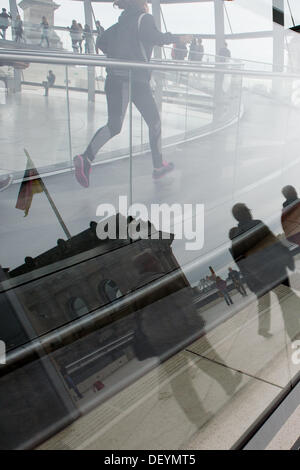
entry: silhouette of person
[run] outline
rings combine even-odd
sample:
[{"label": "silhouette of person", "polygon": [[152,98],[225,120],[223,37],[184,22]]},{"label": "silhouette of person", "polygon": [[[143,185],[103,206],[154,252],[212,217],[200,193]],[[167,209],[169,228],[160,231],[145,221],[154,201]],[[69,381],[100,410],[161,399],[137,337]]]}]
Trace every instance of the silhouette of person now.
[{"label": "silhouette of person", "polygon": [[243,283],[241,279],[241,274],[240,272],[229,267],[228,272],[229,270],[228,278],[233,282],[234,286],[242,296],[247,296],[247,293],[244,287]]},{"label": "silhouette of person", "polygon": [[227,41],[226,43],[225,41],[223,45],[218,52],[218,60],[221,62],[228,62],[231,57],[231,53],[228,47]]},{"label": "silhouette of person", "polygon": [[233,304],[232,298],[231,297],[229,293],[227,288],[227,284],[225,280],[224,280],[219,276],[217,276],[215,282],[216,282],[216,286],[220,293],[224,298],[227,305],[229,306]]},{"label": "silhouette of person", "polygon": [[[197,312],[192,301],[192,296],[189,285],[184,277],[172,281],[169,285],[156,288],[146,299],[135,303],[136,334],[143,334],[140,343],[144,343],[144,356],[137,359],[143,360],[147,357],[155,357],[162,362],[167,358],[177,352],[179,345],[181,350],[185,348],[187,341],[193,342],[193,334],[199,336],[204,326],[204,322]],[[180,373],[174,374],[174,368],[165,362],[162,375],[170,384],[173,396],[191,423],[199,428],[210,418],[210,414],[206,412],[201,402],[192,380],[190,369],[191,365],[187,355],[182,352],[180,359]],[[233,396],[242,378],[241,374],[235,373],[226,366],[216,366],[216,363],[224,364],[223,360],[213,349],[213,348],[204,335],[201,339],[201,347],[212,352],[214,359],[213,363],[201,356],[194,362],[194,366],[198,368],[220,385],[228,396]],[[139,286],[144,285],[167,274],[157,257],[146,250],[134,258],[134,266],[139,276]],[[170,398],[170,394],[164,394],[160,394],[160,399]],[[160,389],[166,384],[161,382]]]},{"label": "silhouette of person", "polygon": [[300,246],[300,200],[294,187],[289,185],[282,188],[282,193],[286,199],[283,204],[283,207],[281,219],[282,226],[287,240]]},{"label": "silhouette of person", "polygon": [[[290,284],[287,271],[287,268],[294,270],[294,260],[287,247],[282,244],[262,221],[253,219],[250,209],[244,203],[238,203],[233,206],[232,211],[234,218],[238,221],[238,225],[230,229],[229,237],[232,241],[232,245],[230,250],[233,258],[240,270],[250,290],[255,293],[259,301],[259,312],[266,309],[263,315],[259,315],[259,325],[258,334],[268,338],[270,334],[271,319],[269,306],[270,306],[270,291],[273,290],[279,299],[280,292],[276,289],[279,285],[283,285],[287,287],[287,292],[294,296],[294,300],[296,304],[296,309],[287,308],[286,302],[281,302],[283,317],[287,333],[292,340],[298,334],[300,326],[300,316],[299,299],[290,289]],[[264,302],[260,299],[264,296]]]}]

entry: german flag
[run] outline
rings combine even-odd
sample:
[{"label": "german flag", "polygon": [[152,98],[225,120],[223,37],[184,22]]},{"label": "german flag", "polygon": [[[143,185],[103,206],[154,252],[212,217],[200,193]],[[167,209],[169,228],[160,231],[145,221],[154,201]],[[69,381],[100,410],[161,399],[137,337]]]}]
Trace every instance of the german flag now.
[{"label": "german flag", "polygon": [[33,195],[44,191],[44,185],[41,178],[32,161],[26,149],[24,149],[27,159],[27,164],[23,179],[20,188],[16,205],[16,208],[24,211],[24,217],[27,216],[32,203]]}]

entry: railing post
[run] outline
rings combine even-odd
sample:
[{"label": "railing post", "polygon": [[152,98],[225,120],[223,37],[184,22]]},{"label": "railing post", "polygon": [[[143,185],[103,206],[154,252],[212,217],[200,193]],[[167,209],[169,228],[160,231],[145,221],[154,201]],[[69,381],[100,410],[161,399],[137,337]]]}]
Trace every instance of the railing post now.
[{"label": "railing post", "polygon": [[[162,79],[162,72],[158,71],[155,75],[156,88],[155,89],[155,96],[156,102],[161,115],[162,109],[163,88]],[[156,26],[160,32],[161,30],[161,9],[160,0],[152,0],[152,11],[154,18]],[[157,46],[154,49],[154,58],[161,60],[162,58],[162,48]]]},{"label": "railing post", "polygon": [[133,161],[132,163],[133,151],[132,147],[133,141],[133,137],[132,132],[133,134],[132,112],[132,71],[133,70],[129,69],[129,88],[128,92],[129,110],[129,155],[130,159],[129,166],[129,180],[130,178],[129,185],[129,207],[131,207],[133,202],[133,186],[132,188],[133,180]]},{"label": "railing post", "polygon": [[69,93],[69,80],[68,67],[66,64],[65,71],[66,93],[67,103],[68,126],[69,147],[69,152],[70,164],[71,169],[73,165],[72,154],[72,143],[71,124],[70,108]]},{"label": "railing post", "polygon": [[[11,12],[12,18],[12,39],[14,40],[14,32],[13,26],[15,21],[18,14],[18,9],[16,0],[9,0],[10,14]],[[21,71],[17,69],[14,69],[14,92],[20,92],[21,90]]]},{"label": "railing post", "polygon": [[224,0],[214,0],[214,4],[215,24],[215,34],[216,42],[215,46],[216,56],[220,55],[219,54],[220,49],[223,47],[225,39],[224,13]]},{"label": "railing post", "polygon": [[[284,42],[285,38],[284,23],[284,0],[272,0],[273,14],[273,72],[282,72],[284,69],[284,54],[285,46]],[[281,94],[282,88],[282,83],[280,79],[274,77],[273,82],[273,92],[276,94]]]},{"label": "railing post", "polygon": [[[88,66],[88,101],[93,102],[95,102],[95,67]],[[93,16],[92,11],[91,0],[84,0],[85,24],[86,23],[90,28],[92,32],[93,29]],[[91,41],[90,47],[92,47],[92,52],[94,52],[94,48],[93,41]]]}]

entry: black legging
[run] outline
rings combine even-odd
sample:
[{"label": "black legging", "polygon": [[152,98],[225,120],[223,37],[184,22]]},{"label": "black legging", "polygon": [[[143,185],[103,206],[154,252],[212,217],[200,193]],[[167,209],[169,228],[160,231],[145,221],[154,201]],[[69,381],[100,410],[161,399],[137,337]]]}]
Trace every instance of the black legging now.
[{"label": "black legging", "polygon": [[[113,75],[109,75],[106,80],[105,85],[105,90],[107,101],[108,117],[108,121],[106,125],[98,130],[92,139],[85,153],[90,160],[94,160],[95,157],[100,148],[114,136],[121,132],[122,127],[129,100],[129,84],[128,80]],[[149,139],[154,168],[160,168],[162,165],[161,140],[161,123],[160,116],[148,81],[133,81],[132,86],[132,100],[144,119],[149,129]]]}]

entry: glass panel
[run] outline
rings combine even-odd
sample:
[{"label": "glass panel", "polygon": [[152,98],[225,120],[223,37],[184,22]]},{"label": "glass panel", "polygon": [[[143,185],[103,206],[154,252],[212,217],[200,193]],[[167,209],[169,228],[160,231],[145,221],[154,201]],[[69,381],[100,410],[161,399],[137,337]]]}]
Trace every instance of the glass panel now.
[{"label": "glass panel", "polygon": [[[93,67],[80,56],[67,54],[78,65],[36,64],[1,67],[0,111],[1,115],[0,198],[1,209],[0,330],[7,354],[7,364],[0,364],[0,394],[7,405],[0,411],[0,448],[83,449],[229,449],[267,415],[271,405],[299,379],[298,342],[300,335],[299,302],[299,155],[299,107],[298,36],[275,25],[274,47],[268,35],[272,29],[271,2],[237,0],[227,4],[227,26],[237,32],[250,9],[248,30],[270,29],[263,38],[230,39],[214,56],[215,38],[204,38],[204,50],[194,50],[196,36],[184,39],[183,55],[173,55],[172,46],[154,60],[151,80],[149,70],[108,63],[108,78],[99,58]],[[41,31],[36,20],[26,36],[40,40]],[[186,7],[195,10],[213,14],[213,3]],[[70,31],[50,29],[61,36],[71,49]],[[207,33],[214,33],[212,16],[207,23]],[[163,12],[167,15],[178,6],[167,6]],[[84,21],[81,5],[77,21]],[[19,93],[18,79],[23,83]]]}]

